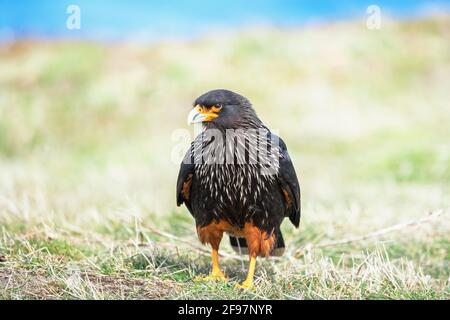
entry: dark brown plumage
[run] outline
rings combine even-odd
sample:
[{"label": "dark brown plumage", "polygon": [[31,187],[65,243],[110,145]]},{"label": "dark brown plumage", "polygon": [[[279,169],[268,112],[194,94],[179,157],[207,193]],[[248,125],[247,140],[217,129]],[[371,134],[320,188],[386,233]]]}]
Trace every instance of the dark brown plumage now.
[{"label": "dark brown plumage", "polygon": [[177,183],[177,205],[184,203],[196,221],[197,232],[201,242],[211,244],[212,248],[213,270],[208,279],[220,279],[225,278],[218,265],[218,249],[224,232],[229,233],[232,247],[240,251],[248,251],[250,258],[250,265],[248,277],[240,287],[246,288],[251,285],[257,256],[280,255],[284,249],[284,241],[279,227],[286,216],[298,228],[300,220],[300,189],[296,174],[284,142],[267,128],[258,117],[248,99],[229,90],[212,90],[196,99],[194,107],[189,116],[189,123],[201,122],[204,129],[194,140],[181,165]]}]

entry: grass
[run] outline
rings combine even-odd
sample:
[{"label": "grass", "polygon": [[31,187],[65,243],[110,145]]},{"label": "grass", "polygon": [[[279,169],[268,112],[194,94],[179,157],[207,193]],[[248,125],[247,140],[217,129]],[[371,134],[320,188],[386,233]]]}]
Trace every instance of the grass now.
[{"label": "grass", "polygon": [[[449,299],[450,255],[449,185],[450,173],[450,117],[448,84],[450,67],[449,16],[442,16],[413,21],[385,21],[381,30],[371,31],[358,21],[288,30],[255,30],[186,42],[162,42],[155,45],[23,42],[0,46],[0,298],[7,299]],[[301,180],[303,210],[300,230],[294,230],[287,222],[282,226],[288,248],[284,258],[258,261],[255,291],[236,291],[233,284],[245,277],[246,263],[234,257],[226,237],[221,245],[222,263],[230,283],[195,283],[193,278],[209,273],[210,264],[207,249],[199,246],[193,220],[185,208],[175,207],[174,187],[178,170],[177,150],[183,150],[187,142],[176,139],[175,132],[186,129],[185,120],[193,99],[204,91],[219,87],[229,88],[251,98],[261,119],[285,139]],[[320,244],[361,236],[398,224],[415,221],[442,209],[444,214],[434,220],[369,239],[320,248]]]}]

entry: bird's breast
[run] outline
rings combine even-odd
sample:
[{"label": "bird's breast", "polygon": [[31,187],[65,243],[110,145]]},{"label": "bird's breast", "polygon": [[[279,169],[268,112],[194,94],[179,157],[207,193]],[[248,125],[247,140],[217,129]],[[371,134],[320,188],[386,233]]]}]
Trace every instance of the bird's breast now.
[{"label": "bird's breast", "polygon": [[214,200],[218,206],[225,206],[244,207],[254,205],[261,196],[268,191],[275,177],[262,175],[258,166],[253,165],[207,164],[198,166],[197,173],[197,183],[204,196],[206,202],[210,199]]},{"label": "bird's breast", "polygon": [[[251,220],[253,216],[258,216],[263,220],[267,220],[279,193],[276,180],[278,174],[280,153],[278,148],[272,146],[269,152],[265,149],[266,145],[254,143],[255,139],[261,141],[261,137],[256,138],[250,134],[246,134],[239,139],[241,144],[237,143],[237,147],[228,138],[223,141],[197,139],[194,143],[194,159],[195,173],[191,193],[193,197],[192,206],[195,215],[201,220],[208,221],[212,217],[217,221],[223,219],[229,221],[234,226],[242,227],[245,222]],[[221,151],[225,151],[225,158],[222,155]],[[229,233],[235,233],[234,230],[230,230]]]}]

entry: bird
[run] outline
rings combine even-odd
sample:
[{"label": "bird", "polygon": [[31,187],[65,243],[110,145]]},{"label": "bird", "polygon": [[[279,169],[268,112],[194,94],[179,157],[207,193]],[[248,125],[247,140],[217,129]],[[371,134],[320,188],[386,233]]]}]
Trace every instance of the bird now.
[{"label": "bird", "polygon": [[284,218],[288,218],[295,227],[299,228],[301,211],[299,182],[285,143],[282,139],[270,131],[259,118],[251,102],[244,96],[226,89],[216,89],[207,92],[195,99],[192,110],[188,113],[188,124],[201,124],[201,132],[194,138],[181,163],[176,186],[177,207],[184,204],[195,220],[197,234],[200,242],[211,246],[212,271],[203,280],[228,280],[219,265],[219,247],[224,233],[229,235],[231,245],[236,252],[249,254],[249,264],[247,276],[241,284],[235,284],[237,288],[250,289],[253,285],[257,257],[281,256],[286,246],[280,228]]}]

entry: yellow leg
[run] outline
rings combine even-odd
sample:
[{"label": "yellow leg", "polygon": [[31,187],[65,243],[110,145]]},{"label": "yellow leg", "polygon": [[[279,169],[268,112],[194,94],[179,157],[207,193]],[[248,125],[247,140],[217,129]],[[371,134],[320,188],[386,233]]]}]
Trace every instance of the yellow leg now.
[{"label": "yellow leg", "polygon": [[218,280],[225,281],[227,280],[224,274],[221,270],[219,266],[218,250],[213,249],[211,254],[212,260],[212,269],[211,273],[207,277],[199,278],[195,279],[198,281],[214,281]]},{"label": "yellow leg", "polygon": [[248,274],[246,279],[242,284],[238,284],[237,283],[236,288],[244,289],[248,289],[253,285],[253,281],[256,264],[256,257],[251,257],[249,267]]},{"label": "yellow leg", "polygon": [[219,266],[219,262],[218,251],[213,249],[212,252],[211,257],[212,255],[212,270],[210,276],[212,276],[215,278],[223,280],[226,280],[226,278],[224,274],[221,270]]}]

